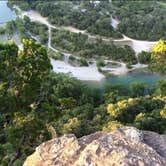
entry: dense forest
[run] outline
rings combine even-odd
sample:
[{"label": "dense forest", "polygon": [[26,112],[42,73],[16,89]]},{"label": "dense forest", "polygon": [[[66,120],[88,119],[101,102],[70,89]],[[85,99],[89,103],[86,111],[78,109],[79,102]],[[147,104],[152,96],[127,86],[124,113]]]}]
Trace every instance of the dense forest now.
[{"label": "dense forest", "polygon": [[128,36],[136,39],[147,40],[155,41],[161,39],[166,39],[166,30],[165,32],[166,26],[166,16],[165,18],[166,12],[166,5],[165,1],[113,1],[113,5],[114,4],[116,9],[114,14],[120,21],[118,28],[121,33],[123,33]]},{"label": "dense forest", "polygon": [[[159,81],[154,87],[150,87],[142,83],[133,83],[128,87],[121,85],[106,84],[104,89],[97,89],[91,88],[75,79],[63,74],[56,74],[52,72],[52,68],[46,50],[41,45],[36,43],[31,39],[23,39],[23,50],[19,50],[15,43],[0,44],[0,131],[0,157],[1,165],[5,166],[9,165],[20,166],[26,157],[33,152],[36,146],[54,136],[55,132],[59,135],[66,133],[74,133],[78,137],[100,130],[109,131],[126,125],[130,126],[134,126],[140,129],[155,131],[159,133],[165,133],[166,129],[166,80]],[[154,62],[160,58],[162,59],[157,65],[156,71],[163,71],[165,61],[166,45],[165,41],[160,41],[153,49],[152,64],[154,70]]]},{"label": "dense forest", "polygon": [[[165,1],[140,1],[142,0],[134,1],[125,1],[127,0],[118,1],[114,0],[111,2],[107,0],[96,4],[95,1],[57,1],[54,3],[51,1],[37,1],[39,0],[34,1],[24,0],[21,3],[17,1],[10,0],[8,5],[16,4],[20,6],[23,10],[27,10],[32,9],[39,11],[43,16],[48,17],[49,21],[53,24],[60,26],[62,25],[67,26],[73,26],[79,29],[86,30],[90,33],[108,37],[117,38],[122,38],[122,33],[132,38],[146,40],[156,41],[160,39],[166,39],[166,31],[165,33],[166,26],[166,17],[165,19],[166,11],[166,5]],[[111,20],[111,16],[116,19],[120,22],[116,29],[112,27]]]},{"label": "dense forest", "polygon": [[112,42],[106,42],[99,38],[100,39],[94,40],[90,40],[87,35],[81,34],[82,33],[77,34],[66,30],[61,30],[53,29],[52,32],[52,45],[54,48],[58,48],[59,47],[60,49],[68,51],[68,52],[77,54],[79,56],[86,58],[99,57],[104,56],[113,60],[116,60],[125,62],[130,65],[132,64],[136,64],[137,63],[137,59],[136,59],[134,50],[130,47],[128,46],[124,46],[122,47],[114,45]]},{"label": "dense forest", "polygon": [[[22,3],[18,3],[18,1],[14,1],[12,0],[8,2],[10,7],[13,3],[18,5],[24,10],[32,9],[36,10],[40,12],[42,16],[47,17],[51,23],[59,26],[63,25],[68,26],[70,25],[75,27],[79,29],[86,30],[94,34],[98,34],[103,36],[107,36],[115,38],[120,38],[123,36],[111,26],[111,20],[108,13],[103,10],[102,12],[103,7],[101,6],[96,7],[94,4],[87,1],[81,1],[83,2],[75,1],[56,1],[55,3],[50,1],[23,1]],[[102,4],[106,5],[106,2]]]}]

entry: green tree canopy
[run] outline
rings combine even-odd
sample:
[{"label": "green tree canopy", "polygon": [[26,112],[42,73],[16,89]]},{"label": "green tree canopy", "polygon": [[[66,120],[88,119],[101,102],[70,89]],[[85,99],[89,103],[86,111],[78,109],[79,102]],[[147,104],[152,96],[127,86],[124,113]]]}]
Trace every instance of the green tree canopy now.
[{"label": "green tree canopy", "polygon": [[165,75],[166,73],[166,42],[165,40],[161,40],[153,47],[152,52],[152,61],[150,65],[150,68],[154,71],[158,72]]}]

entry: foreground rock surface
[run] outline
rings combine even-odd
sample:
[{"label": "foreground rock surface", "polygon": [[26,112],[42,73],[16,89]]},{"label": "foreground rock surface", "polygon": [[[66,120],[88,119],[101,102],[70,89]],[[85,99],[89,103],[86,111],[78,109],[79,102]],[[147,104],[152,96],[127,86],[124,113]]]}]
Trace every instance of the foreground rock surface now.
[{"label": "foreground rock surface", "polygon": [[153,132],[143,131],[138,130],[132,127],[124,127],[126,128],[119,129],[111,133],[98,132],[78,139],[72,134],[67,135],[51,140],[40,145],[32,155],[28,157],[23,166],[166,166],[166,136],[157,134]]}]

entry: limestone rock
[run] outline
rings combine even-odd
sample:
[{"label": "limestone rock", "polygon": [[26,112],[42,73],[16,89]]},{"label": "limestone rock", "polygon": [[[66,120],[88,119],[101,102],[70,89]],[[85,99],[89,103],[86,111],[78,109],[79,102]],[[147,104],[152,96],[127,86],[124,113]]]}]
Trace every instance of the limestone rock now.
[{"label": "limestone rock", "polygon": [[166,135],[160,135],[156,133],[147,131],[141,131],[136,129],[132,127],[125,127],[115,131],[111,133],[99,132],[77,139],[74,135],[70,134],[54,139],[40,145],[32,155],[28,157],[23,166],[166,166]]}]

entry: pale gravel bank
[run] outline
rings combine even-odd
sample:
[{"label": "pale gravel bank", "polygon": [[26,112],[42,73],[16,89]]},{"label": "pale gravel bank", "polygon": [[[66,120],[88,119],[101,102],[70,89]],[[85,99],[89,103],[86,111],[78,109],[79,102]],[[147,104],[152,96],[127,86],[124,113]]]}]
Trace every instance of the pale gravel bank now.
[{"label": "pale gravel bank", "polygon": [[65,73],[71,75],[73,77],[77,78],[81,80],[88,81],[99,81],[105,78],[105,76],[98,71],[97,67],[91,67],[93,66],[85,67],[74,67],[62,61],[51,59],[51,63],[53,67],[53,71],[57,73]]}]

